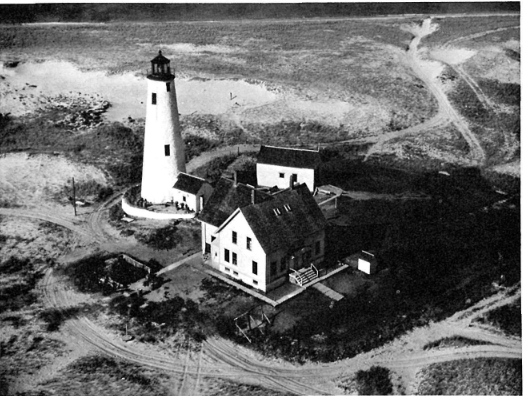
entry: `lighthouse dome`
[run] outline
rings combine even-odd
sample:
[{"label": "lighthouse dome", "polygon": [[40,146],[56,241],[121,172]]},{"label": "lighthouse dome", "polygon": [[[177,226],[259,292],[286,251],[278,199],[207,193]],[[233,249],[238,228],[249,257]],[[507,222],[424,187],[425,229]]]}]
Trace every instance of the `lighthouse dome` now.
[{"label": "lighthouse dome", "polygon": [[148,79],[159,80],[169,80],[174,78],[174,74],[171,73],[170,60],[162,55],[162,51],[159,50],[158,54],[155,58],[151,60],[151,69],[147,75]]}]

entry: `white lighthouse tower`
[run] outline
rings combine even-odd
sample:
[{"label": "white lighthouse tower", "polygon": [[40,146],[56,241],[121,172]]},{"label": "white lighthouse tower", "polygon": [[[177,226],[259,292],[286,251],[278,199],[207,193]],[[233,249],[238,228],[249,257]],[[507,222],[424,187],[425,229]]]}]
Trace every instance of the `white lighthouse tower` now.
[{"label": "white lighthouse tower", "polygon": [[170,68],[170,60],[164,57],[160,50],[158,56],[151,61],[151,70],[147,76],[148,86],[145,129],[141,197],[152,203],[162,203],[171,201],[172,195],[172,188],[179,172],[185,172],[185,158],[184,145],[181,134],[174,81],[175,77]]}]

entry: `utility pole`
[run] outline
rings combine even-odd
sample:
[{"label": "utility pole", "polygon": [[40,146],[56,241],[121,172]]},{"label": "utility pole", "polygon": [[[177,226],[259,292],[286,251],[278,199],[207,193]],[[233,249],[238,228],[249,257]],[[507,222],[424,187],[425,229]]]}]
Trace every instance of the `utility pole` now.
[{"label": "utility pole", "polygon": [[75,216],[77,215],[76,206],[76,195],[75,184],[74,177],[72,178],[73,196],[73,202],[72,200],[74,210],[74,214]]}]

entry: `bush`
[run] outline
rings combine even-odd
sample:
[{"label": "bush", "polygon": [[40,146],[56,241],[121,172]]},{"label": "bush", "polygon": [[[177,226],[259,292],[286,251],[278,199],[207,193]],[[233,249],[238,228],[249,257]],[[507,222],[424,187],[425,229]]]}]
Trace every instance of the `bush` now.
[{"label": "bush", "polygon": [[186,157],[186,161],[190,161],[193,158],[199,156],[202,152],[209,151],[218,146],[218,142],[207,139],[199,136],[191,135],[187,135],[184,139],[185,151]]},{"label": "bush", "polygon": [[121,204],[122,203],[119,203],[114,205],[109,208],[109,219],[113,221],[118,221],[123,218],[126,214],[123,210]]},{"label": "bush", "polygon": [[228,166],[234,162],[237,158],[237,154],[229,154],[222,157],[216,158],[209,162],[205,165],[196,169],[194,172],[195,176],[201,177],[207,180],[212,183],[214,183],[218,181],[222,175],[223,171],[228,168]]},{"label": "bush", "polygon": [[491,343],[483,341],[468,338],[460,336],[455,336],[449,337],[444,338],[428,343],[422,349],[427,350],[437,348],[454,347],[456,348],[465,346],[482,345],[492,344]]},{"label": "bush", "polygon": [[386,368],[378,366],[372,366],[368,371],[361,370],[356,373],[357,390],[360,395],[388,395],[392,393],[393,389],[390,377],[390,371]]},{"label": "bush", "polygon": [[520,300],[516,303],[502,306],[487,313],[480,321],[489,323],[494,326],[498,327],[503,330],[507,334],[520,337],[522,333],[522,327],[521,304]]},{"label": "bush", "polygon": [[160,228],[147,232],[135,233],[136,239],[145,244],[156,249],[163,250],[168,250],[176,247],[182,240],[182,236],[181,236],[177,227],[178,222],[174,221],[173,223],[165,227]]},{"label": "bush", "polygon": [[39,317],[47,324],[46,331],[51,332],[57,331],[60,327],[63,322],[68,319],[77,314],[79,310],[76,306],[71,308],[63,309],[63,310],[55,308],[50,308],[40,313]]}]

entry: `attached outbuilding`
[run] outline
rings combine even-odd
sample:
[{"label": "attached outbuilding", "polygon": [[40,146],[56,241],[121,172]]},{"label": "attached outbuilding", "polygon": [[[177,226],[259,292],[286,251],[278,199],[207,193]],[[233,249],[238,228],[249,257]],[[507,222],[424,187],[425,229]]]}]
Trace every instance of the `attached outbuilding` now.
[{"label": "attached outbuilding", "polygon": [[313,192],[318,182],[319,174],[319,168],[322,161],[318,150],[312,150],[292,148],[275,147],[262,145],[258,154],[256,167],[257,175],[257,182],[259,186],[271,187],[276,186],[280,189],[285,189],[291,187],[296,184],[306,184],[310,191]]},{"label": "attached outbuilding", "polygon": [[177,175],[177,179],[173,187],[173,201],[182,204],[187,205],[188,209],[198,213],[202,210],[205,204],[213,192],[212,186],[204,179],[182,172]]}]

